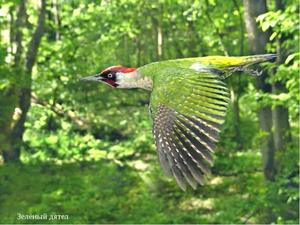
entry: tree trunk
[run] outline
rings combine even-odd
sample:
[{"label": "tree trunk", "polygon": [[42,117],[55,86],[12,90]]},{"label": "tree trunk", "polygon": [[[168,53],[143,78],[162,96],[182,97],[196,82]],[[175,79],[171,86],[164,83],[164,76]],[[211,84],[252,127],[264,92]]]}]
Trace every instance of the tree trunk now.
[{"label": "tree trunk", "polygon": [[136,46],[137,44],[136,53],[136,66],[139,67],[142,65],[141,62],[141,56],[142,50],[141,39],[138,37],[136,37]]},{"label": "tree trunk", "polygon": [[[229,83],[230,85],[232,105],[233,119],[234,123],[233,123],[235,134],[235,141],[237,144],[237,150],[242,150],[243,148],[243,141],[241,140],[240,121],[240,107],[239,102],[240,96],[242,92],[241,83],[241,73],[239,73],[234,76],[229,77]],[[233,4],[235,9],[237,10],[239,18],[240,34],[240,38],[239,40],[240,44],[240,48],[239,55],[244,55],[244,37],[245,33],[244,28],[244,23],[243,16],[241,12],[240,7],[236,0],[233,0]]]},{"label": "tree trunk", "polygon": [[[13,138],[11,134],[12,128],[15,122],[19,115],[17,108],[18,103],[19,87],[19,83],[14,81],[12,85],[6,88],[0,95],[0,127],[1,131],[0,138],[0,151],[2,152],[4,161],[7,162],[7,161],[18,162],[20,154],[18,151],[13,151]],[[26,0],[22,0],[19,4],[15,25],[12,17],[11,20],[10,27],[10,39],[11,50],[14,55],[13,68],[15,72],[14,80],[20,79],[23,73],[22,62],[23,47],[22,44],[23,36],[22,29],[25,25],[26,7]],[[15,52],[14,52],[14,47],[15,45]]]},{"label": "tree trunk", "polygon": [[17,14],[16,25],[16,31],[15,40],[14,40],[16,43],[16,49],[14,61],[14,66],[16,67],[20,67],[22,54],[23,52],[22,40],[23,38],[22,28],[23,28],[25,24],[26,8],[26,0],[22,0],[20,3],[19,9]]},{"label": "tree trunk", "polygon": [[224,42],[223,36],[220,32],[218,27],[215,24],[213,19],[210,15],[209,3],[208,0],[205,0],[206,10],[205,8],[205,13],[208,20],[214,30],[215,34],[218,36],[219,42],[222,48],[223,53],[225,56],[229,56],[228,51]]},{"label": "tree trunk", "polygon": [[55,22],[56,26],[57,26],[55,30],[56,34],[56,41],[60,40],[61,36],[60,33],[61,28],[61,24],[60,9],[59,4],[57,0],[54,0],[54,1],[53,5],[54,3],[55,15]]},{"label": "tree trunk", "polygon": [[[20,154],[20,150],[23,136],[25,129],[24,125],[25,123],[27,114],[30,107],[31,92],[32,80],[32,69],[36,61],[37,54],[39,45],[44,32],[44,24],[46,8],[46,4],[45,0],[41,0],[41,8],[36,29],[29,44],[28,50],[26,54],[25,63],[25,71],[21,75],[22,86],[18,92],[18,106],[20,110],[19,116],[7,134],[7,138],[13,142],[12,145],[8,148],[3,149],[3,157],[5,162],[19,161]],[[19,62],[21,60],[15,57],[15,62]],[[25,15],[25,8],[24,13]]]},{"label": "tree trunk", "polygon": [[[256,21],[256,17],[259,15],[267,12],[266,0],[243,0],[245,9],[245,21],[249,39],[249,46],[251,54],[261,54],[266,53],[266,46],[269,36],[269,34],[260,30]],[[273,140],[272,127],[272,113],[271,106],[266,106],[259,109],[258,112],[260,127],[265,133],[265,137],[263,137],[262,142],[261,149],[263,160],[263,167],[264,175],[267,180],[274,180],[275,170],[275,165],[274,161],[275,149]],[[256,78],[256,88],[261,91],[267,93],[271,93],[271,86],[265,81],[268,75],[265,70],[262,75]]]},{"label": "tree trunk", "polygon": [[[234,137],[235,141],[237,144],[237,150],[242,150],[243,148],[243,144],[241,139],[240,124],[240,112],[239,101],[240,91],[239,84],[240,86],[239,78],[241,77],[237,77],[238,81],[238,83],[234,83],[233,85],[237,85],[238,87],[235,89],[234,87],[230,87],[231,99],[233,123],[233,127],[235,136]],[[230,78],[233,79],[235,78]]]},{"label": "tree trunk", "polygon": [[154,17],[152,17],[153,30],[153,34],[155,46],[155,60],[158,61],[162,59],[163,41],[163,37],[162,28],[159,23],[158,19]]},{"label": "tree trunk", "polygon": [[159,3],[157,8],[155,8],[152,15],[151,16],[152,23],[153,41],[155,44],[155,61],[159,61],[159,60],[163,59],[163,49],[163,30],[161,22],[162,21],[162,17],[163,9],[162,4]]},{"label": "tree trunk", "polygon": [[157,52],[158,58],[160,61],[163,57],[163,36],[162,27],[159,25],[158,24],[157,31]]},{"label": "tree trunk", "polygon": [[129,40],[128,40],[129,38],[127,34],[124,34],[123,39],[123,46],[125,55],[124,53],[123,58],[123,63],[121,63],[127,66],[130,66],[131,62],[130,64],[130,55]]},{"label": "tree trunk", "polygon": [[189,39],[188,45],[189,47],[189,56],[191,57],[195,57],[199,56],[198,47],[197,49],[198,43],[196,42],[199,42],[197,33],[195,27],[194,21],[188,21],[188,33],[190,38]]},{"label": "tree trunk", "polygon": [[[281,150],[283,150],[286,143],[291,141],[291,137],[289,121],[289,116],[288,109],[282,105],[279,105],[274,108],[273,113],[274,136],[274,141],[275,149],[276,151]],[[283,64],[288,54],[287,49],[283,48],[282,44],[286,38],[282,37],[277,39],[277,60],[276,62],[278,65]],[[286,88],[282,82],[275,82],[272,86],[272,92],[275,94],[279,94],[285,92],[286,92]],[[276,0],[276,10],[284,10],[284,5],[282,1],[280,0]]]}]

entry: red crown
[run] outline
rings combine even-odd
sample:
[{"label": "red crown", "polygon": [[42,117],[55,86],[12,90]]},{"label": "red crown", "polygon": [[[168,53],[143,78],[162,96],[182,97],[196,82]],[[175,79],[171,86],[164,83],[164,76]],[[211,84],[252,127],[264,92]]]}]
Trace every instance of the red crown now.
[{"label": "red crown", "polygon": [[114,71],[118,72],[127,73],[132,72],[136,70],[136,68],[131,68],[120,66],[112,66],[107,68],[100,73],[103,73],[109,71]]}]

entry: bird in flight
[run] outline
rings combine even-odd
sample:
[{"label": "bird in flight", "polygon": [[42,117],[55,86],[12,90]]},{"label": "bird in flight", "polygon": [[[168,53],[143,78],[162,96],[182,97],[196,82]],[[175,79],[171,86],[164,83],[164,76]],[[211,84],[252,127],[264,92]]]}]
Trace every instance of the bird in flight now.
[{"label": "bird in flight", "polygon": [[259,75],[259,71],[251,70],[248,66],[273,59],[277,56],[273,54],[265,54],[263,55],[257,55],[236,57],[218,56],[212,56],[169,60],[151,63],[138,68],[131,68],[120,66],[112,66],[95,75],[81,78],[82,80],[102,82],[114,88],[140,88],[145,89],[151,92],[150,107],[150,111],[153,122],[153,134],[159,160],[165,174],[169,176],[174,176],[181,189],[185,191],[189,185],[195,190],[199,184],[203,185],[205,178],[210,172],[213,161],[212,153],[213,154],[216,142],[218,142],[221,126],[224,120],[229,99],[228,89],[222,80],[237,71],[247,72],[253,75]]}]

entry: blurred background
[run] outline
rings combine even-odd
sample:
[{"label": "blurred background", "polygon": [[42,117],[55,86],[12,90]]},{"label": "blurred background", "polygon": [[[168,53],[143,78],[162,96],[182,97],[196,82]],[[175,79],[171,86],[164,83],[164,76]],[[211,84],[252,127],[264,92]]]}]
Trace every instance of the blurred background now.
[{"label": "blurred background", "polygon": [[[292,0],[154,0],[0,0],[0,223],[284,223],[299,224],[299,122],[299,70],[299,2]],[[120,65],[136,67],[158,60],[211,55],[228,55],[233,56],[264,53],[278,53],[277,62],[265,64],[263,75],[259,77],[236,73],[226,80],[231,94],[231,102],[216,153],[212,174],[206,185],[196,190],[181,191],[174,180],[165,177],[158,163],[152,136],[152,123],[148,114],[149,92],[142,90],[116,90],[104,85],[79,81],[80,77],[96,73],[109,66]],[[20,215],[61,215],[66,217],[52,220],[34,219],[19,219]]]}]

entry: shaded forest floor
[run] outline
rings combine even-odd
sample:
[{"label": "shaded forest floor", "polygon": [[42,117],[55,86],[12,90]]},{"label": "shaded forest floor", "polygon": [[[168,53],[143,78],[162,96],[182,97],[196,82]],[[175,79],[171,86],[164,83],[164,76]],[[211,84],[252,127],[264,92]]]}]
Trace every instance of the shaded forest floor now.
[{"label": "shaded forest floor", "polygon": [[[139,171],[128,166],[119,166],[107,160],[103,160],[96,162],[81,162],[58,165],[47,163],[40,163],[33,165],[8,165],[0,167],[0,223],[161,223],[263,223],[271,219],[276,220],[276,208],[286,208],[291,218],[290,223],[298,223],[298,212],[297,201],[286,203],[283,198],[274,199],[269,197],[274,185],[265,182],[261,172],[234,171],[233,165],[240,160],[243,164],[243,159],[257,163],[260,157],[253,153],[239,154],[230,157],[227,174],[220,175],[214,174],[208,179],[208,184],[195,191],[190,190],[185,193],[178,189],[175,182],[164,177],[158,167],[149,171],[143,170]],[[36,215],[47,214],[48,220],[18,220],[18,213],[25,215]],[[49,220],[50,215],[68,215],[68,219]],[[225,167],[220,159],[215,167]]]}]

